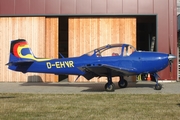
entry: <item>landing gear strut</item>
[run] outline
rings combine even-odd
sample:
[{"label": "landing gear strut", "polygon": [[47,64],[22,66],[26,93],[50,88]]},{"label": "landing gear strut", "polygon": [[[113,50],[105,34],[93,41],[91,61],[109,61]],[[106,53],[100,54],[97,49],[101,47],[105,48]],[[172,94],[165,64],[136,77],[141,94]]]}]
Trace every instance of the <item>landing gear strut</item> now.
[{"label": "landing gear strut", "polygon": [[156,74],[158,73],[154,73],[153,75],[155,79],[156,83],[155,88],[155,90],[161,90],[162,89],[162,85],[158,83],[158,77],[160,77]]}]

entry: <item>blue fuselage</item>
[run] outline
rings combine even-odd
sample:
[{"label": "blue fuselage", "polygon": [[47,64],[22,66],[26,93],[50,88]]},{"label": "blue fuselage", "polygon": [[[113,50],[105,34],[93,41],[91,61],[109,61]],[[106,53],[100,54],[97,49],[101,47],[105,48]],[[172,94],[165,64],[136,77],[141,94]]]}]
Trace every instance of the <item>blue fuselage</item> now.
[{"label": "blue fuselage", "polygon": [[[154,73],[159,71],[163,69],[168,66],[168,54],[152,52],[135,52],[129,56],[117,56],[97,57],[84,55],[79,57],[69,58],[54,59],[46,61],[40,61],[42,62],[34,61],[27,69],[27,65],[26,67],[17,68],[16,66],[9,66],[9,70],[10,69],[18,71],[33,72],[44,73],[63,74],[70,75],[68,74],[75,75],[82,75],[86,73],[78,68],[80,67],[87,66],[89,65],[94,66],[103,64],[112,66],[116,66],[118,68],[126,68],[130,70],[134,71],[134,75],[137,74],[137,75],[143,73]],[[133,74],[127,74],[127,76],[131,75]],[[26,69],[27,70],[22,70],[22,69]]]}]

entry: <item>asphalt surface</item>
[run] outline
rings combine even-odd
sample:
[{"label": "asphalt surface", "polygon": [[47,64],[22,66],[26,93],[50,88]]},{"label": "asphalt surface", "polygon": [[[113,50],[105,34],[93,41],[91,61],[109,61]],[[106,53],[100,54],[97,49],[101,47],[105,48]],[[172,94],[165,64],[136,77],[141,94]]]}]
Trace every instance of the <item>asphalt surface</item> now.
[{"label": "asphalt surface", "polygon": [[127,88],[123,88],[123,89],[118,87],[117,83],[115,83],[116,87],[116,90],[113,92],[106,92],[104,89],[104,87],[105,83],[71,83],[67,82],[51,83],[0,83],[0,93],[30,93],[49,94],[81,94],[96,93],[103,94],[101,93],[114,94],[180,94],[180,82],[170,82],[166,83],[166,82],[161,83],[163,86],[164,87],[160,90],[154,90],[154,88],[155,82],[150,82],[140,81],[142,82],[133,83],[129,83]]}]

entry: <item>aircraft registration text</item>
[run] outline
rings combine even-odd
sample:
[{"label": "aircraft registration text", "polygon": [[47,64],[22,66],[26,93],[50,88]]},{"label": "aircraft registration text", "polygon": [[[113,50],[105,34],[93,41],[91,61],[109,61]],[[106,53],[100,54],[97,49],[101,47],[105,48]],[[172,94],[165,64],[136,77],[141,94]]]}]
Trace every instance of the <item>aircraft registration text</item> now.
[{"label": "aircraft registration text", "polygon": [[46,62],[46,65],[48,69],[51,69],[52,67],[59,68],[70,68],[74,67],[74,62],[72,61],[62,61],[60,62],[58,61],[54,63],[48,62]]}]

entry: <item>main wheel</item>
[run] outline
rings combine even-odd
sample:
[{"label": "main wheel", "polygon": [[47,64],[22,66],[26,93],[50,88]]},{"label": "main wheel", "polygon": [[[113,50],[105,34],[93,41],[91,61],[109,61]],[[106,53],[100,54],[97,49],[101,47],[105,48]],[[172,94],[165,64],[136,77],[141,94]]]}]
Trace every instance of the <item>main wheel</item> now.
[{"label": "main wheel", "polygon": [[126,88],[128,84],[129,83],[125,80],[120,80],[118,83],[119,87],[122,88]]},{"label": "main wheel", "polygon": [[105,89],[107,92],[111,92],[115,91],[115,87],[114,83],[113,83],[109,85],[108,84],[107,82],[105,85]]},{"label": "main wheel", "polygon": [[162,85],[160,84],[156,84],[155,86],[155,90],[161,90],[162,89]]}]

